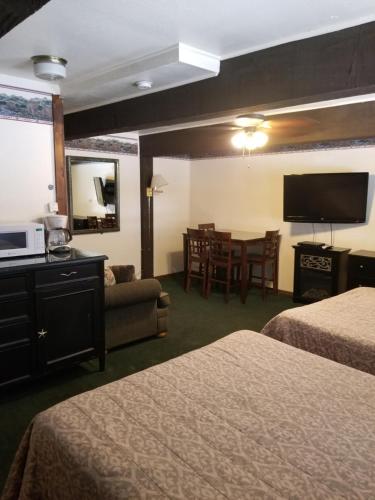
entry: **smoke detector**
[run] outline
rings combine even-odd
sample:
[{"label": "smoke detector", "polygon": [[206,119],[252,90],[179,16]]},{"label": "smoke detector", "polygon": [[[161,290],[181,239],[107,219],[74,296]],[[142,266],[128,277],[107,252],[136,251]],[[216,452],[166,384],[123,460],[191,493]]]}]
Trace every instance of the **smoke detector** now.
[{"label": "smoke detector", "polygon": [[139,80],[134,83],[134,86],[140,90],[148,90],[152,88],[153,84],[154,83],[150,80]]},{"label": "smoke detector", "polygon": [[54,56],[46,55],[37,55],[30,58],[33,62],[34,73],[38,78],[51,81],[55,80],[64,79],[66,76],[66,69],[67,61],[63,58]]}]

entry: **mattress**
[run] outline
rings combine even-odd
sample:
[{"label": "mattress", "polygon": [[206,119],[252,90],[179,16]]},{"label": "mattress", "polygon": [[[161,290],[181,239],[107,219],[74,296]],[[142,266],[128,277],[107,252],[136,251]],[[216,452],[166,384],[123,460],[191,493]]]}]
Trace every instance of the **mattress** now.
[{"label": "mattress", "polygon": [[375,288],[360,287],[334,297],[309,305],[285,311],[281,313],[266,324],[262,331],[263,334],[293,346],[375,375]]},{"label": "mattress", "polygon": [[101,499],[291,499],[375,498],[375,377],[281,343],[251,331],[239,331],[205,347],[63,402],[37,415],[26,432],[18,451],[5,488],[3,500],[16,499]]}]

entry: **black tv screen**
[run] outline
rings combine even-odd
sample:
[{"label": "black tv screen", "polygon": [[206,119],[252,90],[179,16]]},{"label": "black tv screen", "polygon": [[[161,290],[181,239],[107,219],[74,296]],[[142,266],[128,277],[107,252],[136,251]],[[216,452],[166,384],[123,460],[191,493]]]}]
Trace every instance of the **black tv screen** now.
[{"label": "black tv screen", "polygon": [[359,173],[335,173],[288,175],[284,175],[284,221],[295,222],[353,223],[366,222],[366,217],[368,182],[369,174],[364,171]]}]

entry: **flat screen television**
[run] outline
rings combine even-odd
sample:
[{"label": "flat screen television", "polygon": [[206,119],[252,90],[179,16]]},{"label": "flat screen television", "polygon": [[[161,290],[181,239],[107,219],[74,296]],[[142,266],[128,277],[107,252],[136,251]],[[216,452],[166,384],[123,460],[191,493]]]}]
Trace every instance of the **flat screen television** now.
[{"label": "flat screen television", "polygon": [[369,175],[366,171],[355,173],[335,173],[288,175],[284,175],[284,212],[283,217],[284,221],[293,222],[358,223],[366,221],[368,182]]}]

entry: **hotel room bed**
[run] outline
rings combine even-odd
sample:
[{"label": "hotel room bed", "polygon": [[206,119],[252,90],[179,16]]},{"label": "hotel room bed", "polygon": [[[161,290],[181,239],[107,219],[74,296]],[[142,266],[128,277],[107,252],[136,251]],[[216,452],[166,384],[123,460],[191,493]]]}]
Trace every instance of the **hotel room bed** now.
[{"label": "hotel room bed", "polygon": [[375,375],[375,288],[360,287],[334,297],[309,305],[284,311],[267,323],[261,333],[285,343],[366,372]]},{"label": "hotel room bed", "polygon": [[375,377],[286,345],[250,331],[239,331],[203,348],[63,402],[36,416],[26,432],[18,451],[5,488],[3,500],[16,499],[101,499],[258,499],[293,498],[297,499],[374,498],[375,486]]}]

